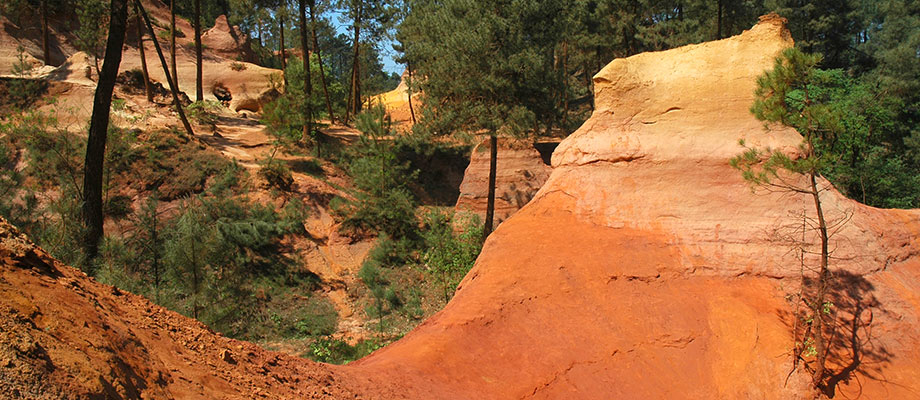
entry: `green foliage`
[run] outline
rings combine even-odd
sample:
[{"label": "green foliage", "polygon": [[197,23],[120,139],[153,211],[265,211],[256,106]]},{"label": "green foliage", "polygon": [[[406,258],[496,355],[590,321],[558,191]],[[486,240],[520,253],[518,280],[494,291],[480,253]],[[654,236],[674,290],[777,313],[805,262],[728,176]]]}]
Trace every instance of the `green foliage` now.
[{"label": "green foliage", "polygon": [[104,51],[109,17],[108,2],[101,0],[77,0],[75,8],[79,24],[79,28],[74,32],[76,39],[78,49],[93,57],[96,61],[96,70],[99,70],[98,60]]},{"label": "green foliage", "polygon": [[311,302],[305,308],[301,310],[301,314],[297,320],[293,323],[293,336],[298,337],[313,337],[329,335],[335,333],[337,325],[337,314],[332,303],[324,299],[311,298]]},{"label": "green foliage", "polygon": [[287,268],[288,261],[277,253],[277,238],[303,228],[298,226],[298,216],[280,215],[268,207],[229,197],[199,197],[185,200],[179,214],[162,228],[162,261],[173,296],[163,300],[169,306],[203,321],[215,329],[236,337],[246,337],[254,328],[247,318],[257,318],[264,306],[253,294],[261,284],[276,285],[270,281]]},{"label": "green foliage", "polygon": [[184,109],[189,119],[201,125],[205,125],[214,126],[218,120],[218,114],[217,114],[222,107],[220,103],[216,101],[193,102]]},{"label": "green foliage", "polygon": [[425,242],[425,249],[422,259],[429,273],[435,280],[443,293],[445,302],[450,299],[461,280],[473,265],[481,250],[481,242],[482,226],[477,215],[470,215],[460,216],[456,229],[451,219],[457,215],[450,215],[444,212],[432,211],[425,216],[425,224],[427,228],[422,235]]},{"label": "green foliage", "polygon": [[[893,133],[901,129],[895,109],[886,101],[877,101],[885,94],[878,91],[878,86],[868,82],[862,83],[841,70],[822,70],[817,68],[821,57],[807,55],[795,49],[788,49],[777,61],[773,69],[758,79],[757,99],[751,110],[761,120],[779,123],[793,127],[805,136],[806,141],[812,136],[815,157],[793,160],[780,153],[769,151],[763,154],[751,149],[744,156],[733,161],[733,165],[743,169],[744,177],[756,185],[772,184],[779,176],[776,171],[783,170],[800,173],[814,170],[829,178],[845,195],[873,206],[908,208],[920,206],[920,176],[916,172],[919,164],[910,157],[909,147],[900,139],[905,133]],[[763,164],[757,164],[761,158],[767,159]]]},{"label": "green foliage", "polygon": [[15,109],[22,110],[27,108],[44,92],[47,87],[47,81],[30,78],[33,67],[27,60],[24,48],[21,45],[17,47],[17,60],[13,63],[11,71],[15,78],[6,80],[6,89],[4,99],[0,100],[0,105],[9,104]]},{"label": "green foliage", "polygon": [[263,163],[258,172],[258,176],[265,180],[268,186],[268,187],[280,190],[286,192],[290,192],[294,183],[293,175],[291,171],[283,161],[270,159],[267,162]]},{"label": "green foliage", "polygon": [[[271,102],[265,105],[262,116],[262,121],[268,128],[269,133],[275,138],[276,145],[288,150],[297,145],[305,146],[309,143],[315,147],[320,146],[318,132],[311,132],[311,138],[302,137],[305,123],[302,110],[307,106],[311,107],[314,118],[313,125],[314,129],[318,129],[316,120],[328,118],[324,98],[322,84],[319,78],[319,65],[315,57],[311,57],[312,88],[311,97],[305,100],[304,90],[305,78],[302,60],[292,58],[288,61],[285,73],[287,84],[283,94]],[[332,82],[327,86],[331,96],[344,96],[342,85],[337,82]]]},{"label": "green foliage", "polygon": [[329,337],[324,337],[318,339],[311,344],[311,351],[310,356],[314,361],[335,364],[345,364],[361,358],[383,347],[385,343],[375,340],[365,340],[360,342],[353,346],[342,340]]},{"label": "green foliage", "polygon": [[230,162],[212,150],[207,149],[186,137],[182,132],[174,130],[157,130],[144,133],[140,141],[143,145],[137,150],[141,157],[131,166],[132,177],[125,177],[135,189],[147,191],[156,189],[161,200],[173,200],[189,195],[203,193],[210,178],[220,174],[224,179],[229,171],[242,172],[238,167],[234,168]]},{"label": "green foliage", "polygon": [[406,53],[425,80],[419,82],[420,90],[425,93],[422,121],[434,132],[448,133],[461,129],[519,136],[535,128],[538,116],[554,114],[554,97],[559,80],[554,78],[552,55],[561,25],[551,17],[562,12],[562,1],[523,1],[519,2],[451,0],[443,2],[418,1],[400,28]]},{"label": "green foliage", "polygon": [[356,117],[356,127],[365,134],[350,148],[346,158],[346,165],[349,175],[353,177],[355,189],[348,192],[353,198],[340,202],[333,210],[342,221],[342,227],[346,229],[372,231],[383,233],[394,238],[413,238],[417,235],[418,224],[415,215],[415,200],[407,186],[417,177],[417,171],[411,171],[407,163],[398,159],[392,141],[384,137],[392,134],[386,125],[385,112],[381,107],[375,107]]},{"label": "green foliage", "polygon": [[0,200],[0,209],[6,218],[21,228],[37,243],[59,260],[91,271],[90,266],[84,265],[82,241],[83,228],[81,214],[82,151],[85,146],[83,139],[66,131],[58,125],[56,119],[38,111],[10,115],[9,121],[0,122],[0,135],[4,144],[0,156],[8,165],[14,163],[22,166],[21,170],[5,172],[0,175],[7,185],[4,189],[9,196]]}]

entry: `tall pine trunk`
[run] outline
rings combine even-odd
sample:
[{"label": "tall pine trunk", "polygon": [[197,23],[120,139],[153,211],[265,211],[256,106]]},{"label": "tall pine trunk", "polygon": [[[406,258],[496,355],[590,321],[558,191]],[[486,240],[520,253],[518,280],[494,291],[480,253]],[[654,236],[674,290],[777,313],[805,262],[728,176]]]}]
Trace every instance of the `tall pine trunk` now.
[{"label": "tall pine trunk", "polygon": [[162,67],[173,98],[173,102],[184,128],[190,137],[194,137],[194,132],[184,112],[182,104],[179,97],[178,87],[171,75],[164,55],[156,36],[152,34],[154,32],[152,24],[145,10],[139,0],[135,0],[135,4],[139,9],[146,25],[148,32],[151,32],[151,39],[154,45]]},{"label": "tall pine trunk", "polygon": [[327,112],[331,123],[335,124],[335,120],[328,91],[321,54],[319,47],[316,31],[315,8],[315,0],[309,0],[309,8],[311,27],[311,33],[313,45],[313,52],[317,55],[321,82],[324,94]]},{"label": "tall pine trunk", "polygon": [[486,215],[481,241],[483,244],[493,229],[493,225],[495,202],[496,182],[497,160],[497,138],[495,134],[491,134],[489,139],[490,147],[490,163],[488,183],[488,191]]},{"label": "tall pine trunk", "polygon": [[204,100],[203,95],[203,76],[201,32],[200,11],[200,0],[194,0],[194,19],[196,59],[196,101],[201,102]]},{"label": "tall pine trunk", "polygon": [[281,66],[284,88],[286,92],[288,84],[288,79],[286,73],[286,48],[284,34],[285,27],[284,26],[284,16],[279,13],[279,15],[280,51]]},{"label": "tall pine trunk", "polygon": [[562,125],[564,130],[568,125],[569,104],[568,71],[568,46],[567,41],[562,41],[562,72],[563,94],[562,92],[563,100],[563,106]]},{"label": "tall pine trunk", "polygon": [[722,29],[723,11],[724,7],[723,4],[723,0],[718,0],[717,5],[717,30],[716,39],[722,39]]},{"label": "tall pine trunk", "polygon": [[415,114],[412,102],[412,73],[411,62],[407,60],[406,62],[407,66],[407,82],[406,82],[408,102],[408,106],[410,110],[410,114],[412,123],[415,124],[417,123]]},{"label": "tall pine trunk", "polygon": [[813,381],[817,387],[821,387],[825,376],[827,352],[827,342],[824,336],[825,326],[827,321],[824,312],[828,282],[830,277],[828,267],[829,250],[827,226],[816,182],[817,171],[811,171],[809,175],[811,194],[814,204],[818,220],[818,229],[821,240],[821,257],[816,292],[813,302],[813,332],[816,355],[815,366],[813,374]]},{"label": "tall pine trunk", "polygon": [[42,30],[41,35],[43,55],[43,61],[46,66],[51,64],[50,58],[49,35],[49,31],[47,9],[47,0],[41,0],[40,6],[41,22],[41,26]]},{"label": "tall pine trunk", "polygon": [[[309,46],[305,0],[299,0],[299,10],[301,37],[301,44],[303,53],[304,83],[303,93],[304,97],[303,112],[303,117],[304,121],[302,137],[305,142],[313,133],[313,129],[312,90],[312,81],[310,63]],[[313,137],[317,156],[321,156],[320,144],[318,135]]]},{"label": "tall pine trunk", "polygon": [[176,0],[170,0],[170,57],[172,72],[172,79],[177,90],[179,90],[178,81],[177,69],[176,54],[177,50],[176,45],[176,23],[175,4]]},{"label": "tall pine trunk", "polygon": [[127,14],[127,0],[112,0],[110,10],[110,22],[103,67],[100,72],[94,98],[85,158],[82,208],[86,233],[84,243],[87,259],[92,261],[98,253],[98,246],[103,234],[103,223],[104,219],[102,199],[103,168],[112,96],[121,59],[126,30]]},{"label": "tall pine trunk", "polygon": [[144,44],[144,27],[140,10],[135,2],[135,12],[137,20],[137,37],[142,69],[142,73],[145,87],[145,94],[148,102],[153,102],[153,96],[146,59]]},{"label": "tall pine trunk", "polygon": [[349,106],[346,111],[345,122],[347,124],[349,120],[349,110],[353,115],[357,115],[361,109],[359,75],[360,66],[359,55],[360,27],[361,19],[361,9],[359,1],[354,7],[353,42],[353,59]]}]

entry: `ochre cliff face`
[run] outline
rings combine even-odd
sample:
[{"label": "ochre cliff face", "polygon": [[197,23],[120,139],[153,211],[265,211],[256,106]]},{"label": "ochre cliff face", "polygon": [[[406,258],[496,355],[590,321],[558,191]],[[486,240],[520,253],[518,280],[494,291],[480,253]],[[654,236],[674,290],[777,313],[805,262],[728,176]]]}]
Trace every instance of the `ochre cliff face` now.
[{"label": "ochre cliff face", "polygon": [[[809,377],[803,368],[792,374],[792,303],[786,299],[799,286],[802,264],[787,238],[801,239],[802,212],[813,216],[811,198],[785,193],[753,192],[728,160],[744,150],[737,142],[795,152],[801,137],[792,129],[767,129],[749,113],[757,76],[771,67],[776,54],[793,43],[780,17],[767,17],[751,30],[730,39],[615,60],[595,76],[597,110],[581,129],[562,142],[553,155],[553,173],[534,199],[491,235],[477,263],[447,308],[397,343],[357,363],[370,373],[392,369],[426,377],[449,397],[520,398],[808,398]],[[920,211],[872,209],[845,198],[823,181],[822,201],[830,221],[846,221],[832,239],[833,267],[839,285],[833,290],[836,322],[849,328],[856,319],[855,340],[860,347],[858,372],[838,389],[839,393],[867,398],[916,398],[920,392],[920,320]],[[852,363],[852,329],[843,329],[830,363],[835,372]],[[807,256],[805,265],[816,266],[815,256]],[[805,241],[815,243],[814,233],[808,232]]]},{"label": "ochre cliff face", "polygon": [[[0,389],[15,388],[25,395],[65,393],[182,398],[358,398],[751,399],[811,399],[809,375],[802,367],[792,374],[791,303],[786,299],[799,286],[801,262],[785,237],[801,238],[802,215],[812,212],[807,198],[781,193],[753,192],[727,161],[743,150],[736,142],[744,137],[750,145],[795,150],[801,137],[787,129],[767,130],[749,114],[755,79],[791,41],[780,19],[768,18],[739,37],[614,61],[595,77],[598,111],[555,151],[551,177],[530,202],[491,234],[477,263],[446,308],[399,341],[347,367],[327,366],[262,350],[254,345],[222,338],[201,325],[92,280],[55,262],[0,228]],[[846,199],[823,182],[822,200],[831,221],[847,220],[833,237],[834,315],[842,330],[829,366],[836,372],[853,363],[853,342],[858,349],[857,373],[839,387],[840,398],[918,398],[920,371],[920,210],[877,210]]]},{"label": "ochre cliff face", "polygon": [[[496,169],[496,184],[494,226],[497,226],[516,212],[531,200],[547,180],[552,168],[544,162],[540,152],[532,141],[517,141],[512,139],[500,138],[498,142]],[[474,147],[470,158],[470,162],[465,172],[459,189],[460,193],[456,205],[456,210],[475,213],[484,221],[487,209],[490,162],[489,140],[486,139]],[[556,143],[540,143],[545,147],[551,147]]]}]

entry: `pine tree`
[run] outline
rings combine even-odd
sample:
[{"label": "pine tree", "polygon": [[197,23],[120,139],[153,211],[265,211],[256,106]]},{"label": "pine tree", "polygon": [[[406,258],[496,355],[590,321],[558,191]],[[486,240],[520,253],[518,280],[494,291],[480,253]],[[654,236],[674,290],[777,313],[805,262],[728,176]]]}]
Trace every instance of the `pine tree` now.
[{"label": "pine tree", "polygon": [[200,4],[201,0],[194,0],[194,13],[193,18],[196,61],[196,101],[200,102],[204,101],[202,77],[202,53],[201,30],[201,9]]},{"label": "pine tree", "polygon": [[109,116],[115,81],[120,64],[127,22],[127,0],[111,0],[109,30],[104,61],[95,93],[86,150],[83,191],[83,216],[87,231],[84,243],[87,257],[90,261],[97,255],[99,243],[103,235],[103,209],[102,202],[103,164],[105,157],[106,138],[109,127]]},{"label": "pine tree", "polygon": [[[446,1],[416,1],[409,6],[413,8],[400,28],[400,41],[404,43],[406,57],[415,66],[418,75],[426,78],[419,82],[420,90],[425,94],[422,123],[435,133],[450,133],[461,130],[488,135],[490,139],[490,168],[488,205],[483,239],[491,232],[494,203],[495,165],[497,161],[497,137],[536,134],[540,121],[537,116],[546,116],[555,112],[553,95],[560,82],[554,78],[553,57],[560,30],[558,23],[550,23],[562,10],[562,1],[490,1],[450,0]],[[544,120],[545,128],[551,121]]]},{"label": "pine tree", "polygon": [[795,361],[811,355],[815,358],[811,366],[812,379],[816,389],[832,393],[835,388],[826,386],[831,375],[827,361],[834,330],[830,309],[830,286],[832,275],[830,268],[829,227],[841,221],[828,222],[821,196],[829,188],[821,180],[820,172],[832,159],[831,155],[820,151],[822,142],[831,141],[842,132],[841,116],[810,93],[822,83],[816,69],[822,58],[818,55],[809,55],[793,48],[786,50],[777,58],[773,69],[758,78],[755,103],[750,110],[758,119],[770,123],[778,123],[796,129],[803,137],[800,149],[800,157],[794,158],[778,150],[763,150],[750,148],[744,153],[731,160],[732,166],[740,170],[745,180],[757,188],[804,195],[810,198],[813,205],[812,225],[820,240],[819,259],[814,278],[806,279],[803,268],[802,300],[810,311],[806,316],[795,315],[811,325],[800,338],[796,336]]},{"label": "pine tree", "polygon": [[170,0],[170,30],[169,34],[170,42],[170,65],[173,83],[177,91],[179,90],[176,55],[178,51],[176,44],[176,0]]},{"label": "pine tree", "polygon": [[144,82],[146,98],[148,102],[153,102],[153,94],[150,81],[144,45],[144,25],[140,10],[135,2],[134,8],[136,19],[138,48],[140,56],[142,70],[142,74]]}]

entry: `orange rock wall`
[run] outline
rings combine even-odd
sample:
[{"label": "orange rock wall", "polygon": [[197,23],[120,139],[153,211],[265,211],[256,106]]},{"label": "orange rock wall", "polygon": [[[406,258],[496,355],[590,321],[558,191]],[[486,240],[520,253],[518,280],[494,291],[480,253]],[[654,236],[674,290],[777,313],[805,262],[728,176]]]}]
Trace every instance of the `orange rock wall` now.
[{"label": "orange rock wall", "polygon": [[[724,40],[616,60],[594,77],[598,109],[582,128],[561,143],[553,156],[553,173],[530,203],[506,221],[489,238],[478,261],[447,308],[396,343],[357,363],[368,375],[390,370],[427,377],[445,398],[739,398],[784,399],[811,398],[809,375],[802,366],[792,375],[792,306],[787,298],[799,285],[801,264],[783,235],[801,235],[802,212],[813,212],[808,198],[796,195],[752,191],[727,161],[744,150],[736,142],[744,137],[751,146],[780,148],[794,153],[801,136],[789,129],[767,129],[749,113],[756,76],[772,66],[773,56],[793,43],[780,18],[770,17],[742,35]],[[879,210],[847,200],[823,181],[822,201],[831,220],[848,220],[833,237],[833,269],[840,285],[835,289],[834,314],[843,336],[854,319],[861,360],[856,373],[837,390],[849,398],[917,398],[920,357],[918,290],[920,283],[920,215],[917,210]],[[848,336],[837,341],[828,365],[837,372],[853,360]]]},{"label": "orange rock wall", "polygon": [[[495,227],[509,217],[530,201],[547,180],[552,168],[544,162],[540,153],[531,141],[517,141],[510,139],[499,139],[497,158],[495,214]],[[467,211],[477,214],[481,219],[485,219],[488,195],[488,184],[490,161],[489,140],[487,139],[478,144],[472,151],[470,162],[464,174],[456,207],[457,211]]]}]

